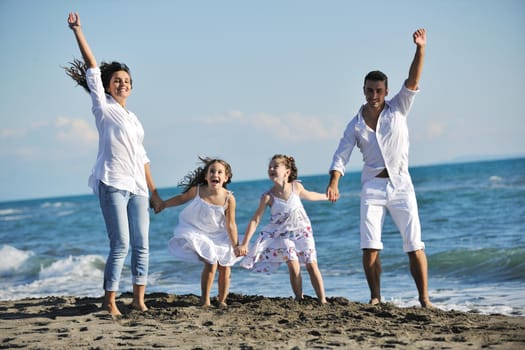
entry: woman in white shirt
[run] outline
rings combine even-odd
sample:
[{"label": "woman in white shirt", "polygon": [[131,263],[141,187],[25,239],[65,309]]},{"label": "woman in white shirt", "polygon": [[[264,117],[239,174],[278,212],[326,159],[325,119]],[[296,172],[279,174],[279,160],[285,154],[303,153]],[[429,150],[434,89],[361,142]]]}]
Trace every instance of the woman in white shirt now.
[{"label": "woman in white shirt", "polygon": [[99,145],[96,163],[89,178],[89,185],[98,196],[105,222],[110,243],[110,249],[106,263],[104,275],[104,286],[105,294],[103,307],[113,315],[121,315],[116,303],[116,295],[124,262],[130,245],[132,249],[131,266],[133,285],[133,301],[131,307],[143,311],[147,310],[144,300],[145,289],[148,275],[149,253],[149,212],[148,190],[152,192],[151,203],[156,212],[160,210],[161,200],[157,192],[150,172],[149,161],[143,145],[144,130],[138,118],[130,111],[126,109],[126,102],[132,91],[132,81],[129,69],[126,65],[118,62],[102,63],[99,67],[83,34],[78,13],[69,13],[68,23],[74,34],[80,49],[84,62],[76,60],[66,69],[66,73],[89,92],[92,100],[92,109],[99,135]]}]

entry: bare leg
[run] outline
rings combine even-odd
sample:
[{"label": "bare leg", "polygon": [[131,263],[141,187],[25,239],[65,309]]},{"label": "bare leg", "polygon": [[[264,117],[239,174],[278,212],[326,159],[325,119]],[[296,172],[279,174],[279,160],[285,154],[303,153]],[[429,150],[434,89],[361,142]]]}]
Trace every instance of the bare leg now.
[{"label": "bare leg", "polygon": [[217,264],[209,264],[208,262],[204,262],[204,267],[201,276],[201,305],[206,307],[211,305],[210,296],[211,290],[213,283],[217,266]]},{"label": "bare leg", "polygon": [[300,265],[298,261],[289,261],[288,264],[290,279],[291,286],[295,296],[296,301],[297,300],[302,300],[303,298],[302,283],[302,279],[300,271]]},{"label": "bare leg", "polygon": [[430,301],[428,293],[428,267],[426,255],[424,250],[419,250],[408,253],[410,265],[410,270],[416,284],[418,291],[419,295],[419,299],[421,306],[425,308],[429,308],[433,307]]},{"label": "bare leg", "polygon": [[102,305],[102,308],[108,311],[111,315],[116,316],[120,316],[122,315],[116,304],[116,292],[114,291],[105,291],[104,301]]},{"label": "bare leg", "polygon": [[219,264],[218,268],[219,272],[219,276],[218,285],[219,293],[218,298],[219,306],[223,307],[227,306],[226,301],[229,291],[231,276],[231,267],[227,266],[220,266]]},{"label": "bare leg", "polygon": [[380,258],[379,254],[379,250],[371,249],[363,249],[362,261],[367,280],[371,294],[370,302],[369,303],[374,305],[379,304],[381,300],[380,285],[380,277],[382,270]]},{"label": "bare leg", "polygon": [[319,270],[317,262],[313,262],[305,265],[309,274],[312,285],[315,291],[319,301],[322,305],[327,303],[325,295],[323,279],[320,270]]},{"label": "bare leg", "polygon": [[133,297],[132,308],[136,310],[143,311],[147,311],[148,309],[146,305],[145,304],[144,298],[146,286],[144,285],[135,285],[137,284],[133,285]]}]

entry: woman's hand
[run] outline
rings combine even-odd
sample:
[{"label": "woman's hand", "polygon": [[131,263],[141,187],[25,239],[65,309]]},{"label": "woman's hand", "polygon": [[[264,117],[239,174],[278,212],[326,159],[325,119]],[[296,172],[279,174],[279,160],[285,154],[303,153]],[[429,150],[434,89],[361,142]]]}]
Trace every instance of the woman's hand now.
[{"label": "woman's hand", "polygon": [[81,27],[80,18],[77,12],[73,13],[74,12],[70,12],[68,18],[68,24],[71,29],[73,29],[76,27]]},{"label": "woman's hand", "polygon": [[162,210],[166,208],[166,204],[165,201],[162,200],[157,191],[153,191],[153,192],[150,199],[150,207],[154,209],[155,214],[157,214],[161,212]]}]

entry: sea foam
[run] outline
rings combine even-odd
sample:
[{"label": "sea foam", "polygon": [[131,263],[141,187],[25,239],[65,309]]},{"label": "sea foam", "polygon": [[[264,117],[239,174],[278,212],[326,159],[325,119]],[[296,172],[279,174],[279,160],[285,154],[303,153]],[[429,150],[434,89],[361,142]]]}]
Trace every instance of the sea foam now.
[{"label": "sea foam", "polygon": [[0,249],[0,276],[4,276],[9,275],[15,272],[23,265],[26,260],[34,254],[32,251],[24,251],[8,245],[3,245]]},{"label": "sea foam", "polygon": [[66,258],[57,260],[48,266],[42,266],[38,278],[28,283],[20,284],[7,284],[0,292],[0,299],[17,299],[29,297],[43,297],[55,295],[97,296],[101,294],[102,288],[104,260],[101,256],[95,255],[85,255],[81,256],[70,256]]}]

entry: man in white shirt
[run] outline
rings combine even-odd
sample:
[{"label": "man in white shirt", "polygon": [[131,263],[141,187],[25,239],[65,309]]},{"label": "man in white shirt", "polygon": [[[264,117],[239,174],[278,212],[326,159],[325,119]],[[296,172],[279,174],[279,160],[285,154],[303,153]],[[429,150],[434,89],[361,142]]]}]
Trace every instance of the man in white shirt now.
[{"label": "man in white shirt", "polygon": [[421,307],[431,307],[428,292],[427,260],[424,250],[425,246],[421,239],[421,231],[415,194],[408,168],[408,158],[409,140],[407,122],[407,116],[410,110],[415,96],[419,90],[418,84],[422,73],[426,42],[426,29],[419,29],[413,33],[413,40],[416,45],[416,52],[410,67],[408,77],[398,94],[388,101],[384,100],[388,93],[388,81],[386,75],[379,71],[372,71],[365,77],[363,91],[367,101],[347,126],[334,155],[330,169],[330,180],[327,189],[327,194],[330,201],[335,202],[339,197],[338,185],[340,177],[344,175],[346,165],[355,146],[359,148],[363,156],[364,164],[361,179],[362,189],[361,194],[360,227],[361,241],[360,246],[363,252],[363,266],[371,293],[370,304],[377,304],[381,302],[380,284],[381,264],[379,253],[382,248],[381,233],[386,211],[390,213],[403,238],[403,249],[409,255],[410,269],[418,290]]}]

